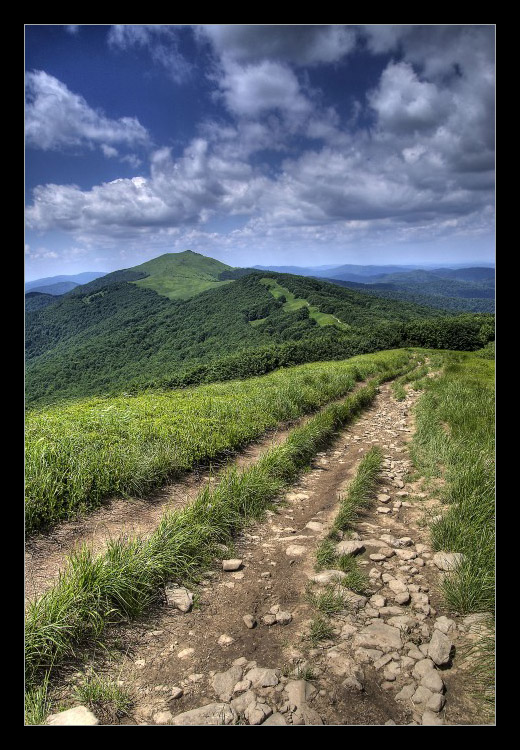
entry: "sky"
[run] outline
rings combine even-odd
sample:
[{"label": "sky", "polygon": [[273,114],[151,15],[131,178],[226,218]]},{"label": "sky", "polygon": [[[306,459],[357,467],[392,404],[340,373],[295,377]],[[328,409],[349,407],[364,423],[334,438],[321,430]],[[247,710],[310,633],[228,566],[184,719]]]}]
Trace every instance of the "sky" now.
[{"label": "sky", "polygon": [[25,25],[25,176],[26,198],[25,261],[26,279],[85,271],[109,271],[136,265],[159,255],[191,249],[232,265],[425,264],[492,261],[494,257],[494,48],[495,26],[196,25]]}]

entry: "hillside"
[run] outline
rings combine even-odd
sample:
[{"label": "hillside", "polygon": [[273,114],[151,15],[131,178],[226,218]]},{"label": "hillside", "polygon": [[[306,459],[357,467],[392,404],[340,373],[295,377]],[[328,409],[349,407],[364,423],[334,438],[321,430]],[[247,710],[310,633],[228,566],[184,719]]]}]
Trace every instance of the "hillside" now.
[{"label": "hillside", "polygon": [[[154,273],[144,278],[143,266],[116,272],[77,288],[44,308],[27,314],[27,404],[34,404],[56,399],[86,396],[162,383],[186,383],[259,374],[286,363],[293,364],[322,359],[339,358],[407,344],[473,349],[482,344],[479,332],[484,320],[449,321],[441,312],[413,304],[383,299],[314,279],[274,273],[225,270],[226,275],[238,275],[237,280],[226,279],[227,283],[208,282],[212,288],[186,300],[171,299],[135,282],[159,277],[159,267],[172,268],[170,255],[152,261]],[[193,253],[182,253],[181,266],[187,270],[188,285],[194,277],[188,272],[215,274],[222,264]],[[432,318],[426,328],[417,323]]]},{"label": "hillside", "polygon": [[230,282],[221,278],[222,273],[234,270],[230,266],[192,251],[188,250],[180,253],[169,253],[129,269],[135,272],[147,275],[134,283],[141,288],[150,289],[170,299],[187,299],[206,290],[218,288]]}]

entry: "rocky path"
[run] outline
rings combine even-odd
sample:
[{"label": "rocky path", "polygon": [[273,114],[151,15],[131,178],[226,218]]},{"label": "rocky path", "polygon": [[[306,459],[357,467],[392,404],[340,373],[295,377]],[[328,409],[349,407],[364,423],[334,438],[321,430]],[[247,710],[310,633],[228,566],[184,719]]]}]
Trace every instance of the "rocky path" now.
[{"label": "rocky path", "polygon": [[[411,465],[407,445],[414,427],[411,409],[419,394],[409,391],[404,401],[394,401],[390,385],[383,385],[373,404],[356,423],[341,433],[328,451],[318,455],[311,470],[282,499],[276,512],[270,511],[266,520],[248,528],[207,574],[204,583],[194,595],[181,588],[167,590],[165,605],[143,622],[127,627],[118,635],[125,655],[99,662],[95,667],[128,688],[136,700],[131,714],[120,721],[124,724],[173,725],[249,724],[254,725],[403,725],[479,724],[479,718],[473,714],[466,677],[457,657],[460,645],[469,641],[476,616],[463,619],[444,611],[437,589],[442,572],[453,563],[449,556],[431,553],[424,516],[435,511],[435,501],[407,478]],[[361,457],[374,445],[379,445],[385,457],[381,485],[372,507],[363,511],[351,539],[359,541],[358,561],[370,579],[368,596],[348,595],[345,609],[329,618],[332,629],[329,639],[314,645],[309,641],[309,627],[316,614],[306,593],[313,578],[316,588],[343,574],[316,575],[314,568],[316,550],[338,513],[338,499],[354,475]],[[78,672],[71,680],[83,679]]]}]

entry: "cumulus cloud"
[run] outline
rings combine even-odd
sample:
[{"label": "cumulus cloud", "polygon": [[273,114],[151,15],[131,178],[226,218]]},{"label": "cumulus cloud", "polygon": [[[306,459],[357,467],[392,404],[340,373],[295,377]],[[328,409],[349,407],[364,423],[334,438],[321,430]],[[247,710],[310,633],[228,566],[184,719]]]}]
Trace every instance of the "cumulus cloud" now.
[{"label": "cumulus cloud", "polygon": [[419,130],[430,129],[441,123],[445,119],[451,100],[449,93],[437,89],[436,85],[430,82],[420,80],[409,63],[390,63],[383,73],[378,88],[369,95],[369,101],[372,107],[376,111],[379,125],[386,131],[392,131],[408,133]]},{"label": "cumulus cloud", "polygon": [[54,150],[82,146],[103,146],[114,149],[114,144],[123,144],[129,146],[141,145],[148,142],[148,133],[135,117],[124,117],[117,119],[109,119],[102,113],[91,108],[83,97],[70,91],[64,83],[43,71],[28,72],[26,79],[27,102],[26,107],[26,137],[27,145],[44,150]]},{"label": "cumulus cloud", "polygon": [[224,67],[224,75],[220,82],[220,86],[228,109],[236,115],[253,118],[269,110],[278,110],[291,116],[304,117],[309,114],[311,107],[310,102],[301,92],[297,77],[289,67],[276,62],[266,60],[256,64],[242,66],[234,63],[227,63]]},{"label": "cumulus cloud", "polygon": [[[493,35],[488,28],[414,27],[362,27],[355,32],[366,41],[363,54],[382,55],[379,78],[369,91],[357,92],[354,116],[347,122],[345,111],[321,104],[300,67],[337,62],[354,49],[354,30],[343,27],[254,27],[216,25],[196,28],[199,40],[209,40],[218,58],[210,72],[218,101],[224,104],[221,117],[207,118],[179,157],[169,147],[155,150],[139,176],[102,183],[84,191],[75,185],[40,185],[28,210],[28,227],[38,231],[61,229],[79,238],[101,243],[124,237],[129,244],[145,239],[183,249],[182,242],[203,250],[218,246],[230,249],[256,245],[260,249],[276,243],[340,244],[364,240],[410,242],[435,237],[480,235],[492,231],[494,125]],[[113,27],[110,43],[121,48],[162,44],[175,50],[176,27],[124,27]],[[135,155],[120,156],[120,144],[130,145],[130,140],[89,136],[109,158],[119,158],[138,168]],[[223,217],[243,217],[242,226],[224,234],[208,230]],[[43,143],[86,137],[56,129],[58,135]],[[40,130],[52,133],[51,126]]]},{"label": "cumulus cloud", "polygon": [[244,63],[268,59],[308,66],[337,62],[350,53],[356,45],[356,34],[354,29],[341,25],[308,25],[292,26],[270,25],[227,25],[213,24],[197,26],[198,36],[208,39],[219,56]]}]

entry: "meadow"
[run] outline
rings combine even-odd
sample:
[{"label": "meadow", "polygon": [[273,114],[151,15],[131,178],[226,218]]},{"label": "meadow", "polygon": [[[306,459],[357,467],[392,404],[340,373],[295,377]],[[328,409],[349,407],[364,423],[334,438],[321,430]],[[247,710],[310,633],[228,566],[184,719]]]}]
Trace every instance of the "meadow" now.
[{"label": "meadow", "polygon": [[355,357],[346,361],[314,363],[275,371],[265,376],[178,390],[149,391],[141,394],[91,398],[61,403],[53,407],[36,409],[28,413],[26,421],[26,529],[30,533],[99,506],[104,499],[113,496],[140,496],[199,463],[218,459],[280,424],[295,419],[345,395],[354,387],[355,382],[380,373],[405,367],[411,356],[410,350],[394,350]]}]

